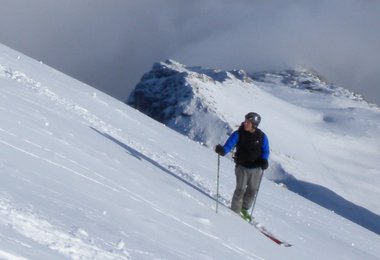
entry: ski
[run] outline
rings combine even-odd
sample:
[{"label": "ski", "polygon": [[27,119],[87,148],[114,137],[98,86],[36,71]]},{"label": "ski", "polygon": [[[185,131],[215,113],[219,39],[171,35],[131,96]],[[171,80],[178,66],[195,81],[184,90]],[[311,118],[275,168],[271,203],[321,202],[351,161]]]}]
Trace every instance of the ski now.
[{"label": "ski", "polygon": [[246,212],[241,211],[240,214],[237,214],[246,222],[247,222],[254,227],[264,235],[268,238],[270,239],[277,244],[284,247],[292,247],[292,244],[280,239],[272,233],[269,231],[262,225],[259,222],[255,221],[253,217]]},{"label": "ski", "polygon": [[291,247],[293,245],[285,241],[278,238],[270,232],[263,226],[261,225],[257,222],[253,220],[249,221],[251,222],[247,222],[256,228],[258,230],[264,235],[270,239],[277,244],[281,246],[287,247]]},{"label": "ski", "polygon": [[[250,215],[246,212],[241,212],[237,214],[246,222],[247,222],[254,227],[264,235],[268,238],[270,239],[277,244],[284,247],[292,247],[293,245],[285,241],[280,239],[272,233],[269,231],[262,225],[258,222]],[[235,214],[237,213],[233,211]]]}]

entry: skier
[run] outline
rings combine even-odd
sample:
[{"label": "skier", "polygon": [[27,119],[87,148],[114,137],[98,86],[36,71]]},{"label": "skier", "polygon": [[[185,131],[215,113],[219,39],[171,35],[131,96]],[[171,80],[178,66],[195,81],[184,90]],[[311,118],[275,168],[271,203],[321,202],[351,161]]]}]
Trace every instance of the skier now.
[{"label": "skier", "polygon": [[236,147],[236,152],[233,157],[236,164],[235,169],[236,181],[236,185],[231,204],[231,209],[247,221],[251,222],[251,217],[248,211],[257,195],[263,171],[268,168],[269,146],[268,139],[264,132],[258,128],[261,118],[259,114],[250,111],[245,117],[245,121],[241,125],[227,140],[224,146],[218,144],[215,148],[215,152],[220,155],[224,156]]}]

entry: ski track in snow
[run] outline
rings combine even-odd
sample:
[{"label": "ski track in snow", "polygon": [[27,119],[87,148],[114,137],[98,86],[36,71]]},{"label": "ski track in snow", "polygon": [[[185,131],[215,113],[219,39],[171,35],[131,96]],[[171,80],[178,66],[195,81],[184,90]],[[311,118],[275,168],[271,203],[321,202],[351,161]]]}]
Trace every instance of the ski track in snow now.
[{"label": "ski track in snow", "polygon": [[[157,167],[161,167],[171,174],[176,176],[183,181],[213,198],[217,196],[207,184],[202,181],[201,177],[184,168],[169,154],[161,154],[147,151],[144,146],[133,141],[125,138],[118,134],[121,130],[114,127],[106,123],[86,109],[73,102],[61,97],[42,84],[26,76],[25,74],[0,65],[0,76],[10,78],[18,82],[22,85],[53,101],[57,105],[63,106],[68,111],[73,112],[81,117],[89,123],[92,128],[101,130],[104,134],[131,147],[156,163]],[[74,259],[128,259],[129,255],[124,256],[103,250],[78,238],[59,230],[53,226],[47,221],[30,212],[14,209],[8,201],[0,198],[0,223],[11,226],[19,232],[35,241]],[[123,187],[117,183],[105,184],[104,181],[110,181],[97,173],[92,172],[95,176],[100,177],[102,181],[98,180],[71,168],[53,161],[49,159],[26,150],[25,148],[18,147],[4,140],[0,139],[1,143],[39,160],[63,169],[71,173],[86,179],[94,183],[105,187],[115,192],[119,192],[123,191],[129,193],[131,197],[144,202],[157,212],[192,230],[196,231],[235,252],[251,259],[263,259],[234,245],[228,244],[218,237],[202,230],[182,220],[171,213]],[[27,144],[44,151],[52,152],[58,157],[62,159],[68,159],[64,155],[56,153],[33,142],[26,139],[21,139]],[[224,205],[228,205],[229,201],[220,195],[219,202]],[[17,139],[15,134],[0,128],[0,132],[5,133]],[[69,159],[71,163],[79,165],[83,170],[89,170],[88,168],[74,161]]]},{"label": "ski track in snow", "polygon": [[113,191],[118,192],[119,192],[119,190],[102,182],[88,176],[77,171],[62,164],[57,163],[51,160],[27,151],[26,150],[19,147],[13,145],[5,141],[0,139],[0,143],[1,143],[12,148],[30,156],[34,158],[39,159],[43,161],[56,167],[61,168],[71,173],[88,180],[98,185],[104,186],[105,187]]},{"label": "ski track in snow", "polygon": [[[31,89],[39,94],[48,98],[56,104],[64,107],[68,111],[73,112],[89,122],[92,127],[99,129],[107,135],[109,135],[119,141],[120,141],[138,151],[148,158],[151,158],[159,165],[182,180],[192,185],[211,197],[215,199],[216,195],[212,190],[210,185],[203,182],[201,177],[184,168],[169,154],[160,154],[146,151],[145,147],[135,142],[125,138],[118,134],[122,131],[108,124],[93,114],[87,109],[73,102],[61,97],[39,82],[18,71],[15,71],[10,68],[6,68],[0,64],[0,76],[4,76],[12,79],[18,82],[24,86]],[[88,177],[74,170],[54,162],[45,158],[39,158],[58,167],[63,168],[84,178],[88,178]],[[230,204],[229,200],[220,195],[219,199],[222,204],[226,205]],[[90,178],[90,180],[101,185],[106,185],[104,184]],[[39,157],[26,151],[22,151],[34,157]],[[13,147],[17,149],[21,148]],[[115,188],[109,187],[111,189]]]},{"label": "ski track in snow", "polygon": [[264,259],[260,257],[256,255],[255,255],[251,252],[246,251],[235,245],[226,243],[223,239],[215,235],[214,235],[194,226],[187,222],[175,216],[175,214],[170,212],[159,206],[147,199],[146,199],[139,195],[132,192],[125,188],[123,189],[127,192],[131,194],[130,195],[138,200],[143,202],[149,206],[153,210],[163,215],[167,218],[171,219],[176,222],[179,223],[184,226],[205,236],[209,239],[213,240],[217,243],[219,243],[230,250],[242,255],[242,257],[248,257],[248,259]]},{"label": "ski track in snow", "polygon": [[[211,191],[210,185],[203,183],[200,177],[180,166],[171,155],[167,154],[163,155],[157,153],[147,152],[144,146],[140,145],[133,141],[124,138],[117,134],[122,131],[108,124],[93,114],[87,109],[73,102],[61,97],[39,82],[18,71],[15,71],[10,68],[5,67],[0,64],[0,76],[10,78],[18,82],[25,87],[37,92],[40,95],[47,97],[56,104],[62,106],[67,110],[75,113],[90,123],[90,126],[100,130],[108,135],[119,140],[135,149],[145,156],[154,160],[160,165],[180,178],[190,183],[212,197],[217,195]],[[41,159],[62,168],[77,174],[87,179],[87,177],[77,172],[62,165],[60,165],[45,158],[39,158]],[[22,151],[34,157],[39,157],[33,154],[16,147],[12,147]],[[229,201],[223,198],[220,199],[227,205]],[[2,129],[0,131],[3,131],[14,136],[14,134],[10,133]],[[25,140],[24,141],[33,144],[31,141]],[[1,141],[5,144],[12,146],[4,141]],[[35,146],[39,146],[38,144],[34,144]]]},{"label": "ski track in snow", "polygon": [[7,252],[0,250],[0,259],[15,260],[26,260],[28,259],[20,256],[16,256],[15,254]]},{"label": "ski track in snow", "polygon": [[[76,260],[77,258],[72,251],[78,252],[81,257],[89,257],[85,259],[119,259],[117,258],[105,258],[108,256],[99,255],[98,249],[89,249],[83,246],[84,242],[75,238],[69,237],[68,235],[58,231],[45,220],[38,220],[34,215],[30,213],[23,215],[16,213],[8,218],[5,222],[6,225],[11,225],[19,232],[30,238],[55,250]],[[113,184],[117,186],[110,186],[89,177],[63,165],[54,162],[50,160],[29,152],[24,149],[14,146],[0,139],[0,142],[32,157],[43,160],[46,162],[76,174],[95,183],[106,187],[115,192],[119,192],[122,190],[130,194],[130,197],[143,202],[157,212],[177,222],[186,227],[202,234],[229,249],[245,256],[249,255],[250,253],[236,247],[236,246],[225,243],[222,239],[214,235],[204,231],[175,216],[175,214],[169,212],[148,200],[134,193],[121,185]],[[0,200],[0,216],[9,215],[4,212],[9,208],[8,203]],[[68,245],[74,249],[69,251],[61,249],[62,246],[66,247]],[[255,255],[251,255],[250,259],[262,259]],[[41,145],[33,144],[34,146],[43,148]],[[173,169],[173,164],[169,164],[169,168]],[[4,222],[4,220],[0,218],[0,221]],[[186,174],[181,173],[182,177]],[[36,232],[41,229],[40,233]],[[45,233],[50,235],[44,235]]]},{"label": "ski track in snow", "polygon": [[[85,231],[78,230],[80,231],[68,233],[55,226],[48,221],[29,210],[17,208],[8,200],[0,197],[0,224],[11,228],[24,236],[61,254],[72,259],[131,259],[128,253],[123,249],[119,249],[116,244],[113,248],[102,249],[101,247],[107,247],[104,245],[96,245],[98,239],[89,237]],[[0,250],[0,256],[2,255]]]},{"label": "ski track in snow", "polygon": [[23,86],[28,88],[49,99],[58,105],[63,106],[66,110],[74,112],[78,115],[82,116],[82,118],[91,123],[92,126],[102,129],[106,130],[110,133],[116,132],[121,130],[108,125],[93,114],[91,113],[85,108],[73,102],[62,97],[55,93],[47,87],[42,85],[41,83],[29,77],[23,73],[3,66],[0,63],[0,76],[7,78],[13,79],[19,83]]}]

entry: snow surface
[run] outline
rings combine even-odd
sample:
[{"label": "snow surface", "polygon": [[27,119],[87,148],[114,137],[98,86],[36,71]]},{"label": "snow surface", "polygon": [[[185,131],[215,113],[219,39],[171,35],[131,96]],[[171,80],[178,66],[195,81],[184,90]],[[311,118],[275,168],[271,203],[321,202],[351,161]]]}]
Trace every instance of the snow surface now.
[{"label": "snow surface", "polygon": [[272,150],[270,169],[265,176],[270,179],[285,185],[291,190],[380,235],[380,201],[368,198],[380,198],[380,130],[380,112],[379,108],[366,102],[361,96],[333,84],[326,83],[321,76],[306,70],[255,73],[251,76],[243,71],[225,71],[186,66],[171,59],[164,62],[155,63],[151,71],[145,74],[127,102],[134,107],[196,141],[203,143],[213,148],[217,143],[224,143],[233,130],[237,129],[247,112],[252,111],[259,112],[262,116],[262,122],[260,126],[268,135]]},{"label": "snow surface", "polygon": [[[213,151],[185,137],[116,100],[45,65],[0,44],[0,152],[0,259],[295,259],[378,259],[380,254],[380,240],[378,235],[264,178],[255,210],[256,219],[273,233],[294,245],[288,248],[278,246],[227,208],[234,187],[233,164],[228,158],[222,158],[220,173],[220,208],[215,214],[216,170],[217,157]],[[264,113],[263,127],[272,138],[274,152],[283,146],[287,148],[287,154],[273,152],[273,158],[282,163],[268,171],[272,174],[281,174],[281,169],[307,166],[294,164],[293,153],[300,150],[312,162],[308,149],[310,145],[286,146],[275,137],[273,126],[279,123],[286,134],[305,134],[298,130],[301,119],[309,119],[310,125],[302,124],[304,131],[315,133],[324,127],[323,113],[310,118],[310,110],[302,109],[261,90],[252,89],[262,100],[268,108]],[[368,132],[366,145],[360,145],[359,150],[375,149],[374,143],[379,141]],[[327,139],[319,138],[314,142],[319,147],[328,146],[335,141],[334,135],[330,134]],[[315,180],[327,186],[331,180],[324,175],[315,175]],[[357,178],[350,175],[344,188],[356,187]],[[331,111],[335,128],[345,124]],[[362,186],[371,187],[376,179],[362,180]],[[367,202],[376,206],[378,198],[367,195]],[[344,155],[349,163],[354,157],[349,149]],[[378,118],[361,118],[377,126]],[[347,135],[347,142],[356,142],[353,137]],[[373,174],[378,174],[378,168],[374,167]],[[230,115],[244,114],[242,110]],[[289,109],[295,113],[288,116]],[[338,139],[337,146],[343,145]],[[371,177],[366,172],[364,178]]]}]

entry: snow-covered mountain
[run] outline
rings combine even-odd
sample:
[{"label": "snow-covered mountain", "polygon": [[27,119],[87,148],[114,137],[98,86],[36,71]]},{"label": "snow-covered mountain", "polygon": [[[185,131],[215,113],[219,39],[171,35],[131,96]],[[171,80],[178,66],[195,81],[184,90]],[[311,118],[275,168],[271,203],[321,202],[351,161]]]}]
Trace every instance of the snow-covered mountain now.
[{"label": "snow-covered mountain", "polygon": [[207,69],[203,69],[200,67],[188,67],[172,60],[167,60],[166,62],[154,63],[152,70],[145,74],[128,99],[127,104],[132,106],[151,117],[159,121],[196,141],[211,145],[227,137],[226,133],[231,133],[233,127],[224,119],[223,114],[215,105],[215,88],[210,88],[211,85],[220,85],[227,79],[235,78],[235,74],[240,80],[235,81],[244,84],[245,80],[252,81],[244,74],[242,74],[238,71],[230,72]]},{"label": "snow-covered mountain", "polygon": [[236,129],[247,112],[254,111],[262,114],[261,128],[268,134],[272,149],[270,179],[283,183],[291,190],[375,232],[380,235],[380,202],[367,199],[380,197],[380,130],[380,110],[373,105],[367,103],[362,97],[343,88],[327,82],[318,74],[305,70],[290,70],[278,72],[267,72],[248,74],[242,70],[224,71],[187,66],[171,60],[153,64],[153,69],[144,75],[128,100],[128,104],[194,140],[212,147],[218,143],[223,143],[231,132]]},{"label": "snow-covered mountain", "polygon": [[[111,97],[100,92],[22,54],[0,45],[0,259],[213,259],[380,259],[380,240],[378,235],[309,201],[264,178],[254,213],[257,220],[275,234],[294,245],[287,248],[278,246],[227,208],[234,187],[233,164],[228,158],[222,158],[220,172],[220,201],[219,212],[215,213],[216,171],[217,156],[210,149],[194,142]],[[274,151],[270,174],[281,174],[281,169],[294,167],[294,159]],[[308,116],[307,110],[294,106],[295,118]],[[278,99],[260,90],[260,94],[274,101]],[[268,119],[273,116],[269,114],[264,117],[263,127],[267,129]],[[314,133],[315,123],[302,129]],[[377,203],[377,198],[367,196],[368,202]],[[284,159],[276,168],[274,160]],[[284,109],[289,109],[289,104],[283,101]],[[320,139],[319,146],[329,145]],[[278,103],[267,103],[268,106],[278,106]],[[306,148],[298,147],[306,153]],[[291,122],[296,119],[288,117]]]}]

